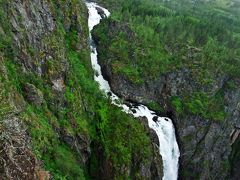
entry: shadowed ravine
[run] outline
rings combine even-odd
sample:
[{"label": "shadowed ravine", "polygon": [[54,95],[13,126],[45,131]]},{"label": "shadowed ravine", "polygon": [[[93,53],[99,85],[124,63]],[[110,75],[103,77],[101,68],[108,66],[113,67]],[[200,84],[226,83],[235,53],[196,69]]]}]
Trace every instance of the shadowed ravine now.
[{"label": "shadowed ravine", "polygon": [[[134,105],[130,103],[130,105],[122,104],[119,97],[114,94],[111,90],[108,82],[104,78],[102,74],[100,65],[98,63],[96,46],[94,42],[91,33],[90,34],[91,56],[91,60],[92,66],[95,72],[94,78],[99,84],[100,89],[108,96],[109,96],[113,104],[121,108],[125,112],[132,115],[137,118],[138,117],[145,117],[148,119],[148,123],[149,127],[153,129],[156,133],[158,137],[160,146],[159,148],[163,161],[164,172],[163,179],[166,180],[176,180],[178,176],[178,162],[180,154],[178,145],[176,139],[175,134],[175,130],[172,122],[169,118],[156,116],[156,113],[150,110],[144,105]],[[106,17],[110,15],[109,11],[99,6],[95,3],[86,3],[89,11],[89,17],[88,24],[90,33],[94,26],[100,23],[101,17],[96,8],[98,8],[104,11]]]}]

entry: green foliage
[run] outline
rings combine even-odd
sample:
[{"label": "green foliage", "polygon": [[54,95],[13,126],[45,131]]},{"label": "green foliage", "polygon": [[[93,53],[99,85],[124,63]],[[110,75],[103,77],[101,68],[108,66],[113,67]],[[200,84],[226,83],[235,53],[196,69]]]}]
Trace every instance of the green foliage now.
[{"label": "green foliage", "polygon": [[213,1],[209,2],[201,1],[190,2],[189,0],[172,1],[138,0],[122,0],[117,2],[122,5],[115,6],[109,19],[104,21],[94,29],[94,36],[98,43],[100,60],[111,66],[113,72],[122,75],[131,82],[135,84],[139,84],[143,83],[147,80],[154,80],[169,72],[173,72],[177,70],[186,69],[191,73],[192,80],[200,87],[205,87],[202,93],[197,90],[190,93],[183,90],[181,97],[171,97],[170,101],[172,105],[179,114],[183,115],[189,113],[197,114],[209,119],[223,120],[225,116],[224,110],[223,93],[211,94],[210,89],[218,83],[219,78],[228,77],[232,79],[240,76],[240,41],[240,36],[239,5],[236,1],[234,6],[230,6],[225,0]]},{"label": "green foliage", "polygon": [[200,115],[204,117],[205,118],[219,121],[223,121],[225,117],[224,107],[224,103],[223,96],[220,91],[219,93],[218,93],[213,97],[210,96],[205,93],[201,93],[197,92],[187,98],[184,103],[185,107],[185,110],[191,113]]},{"label": "green foliage", "polygon": [[201,113],[205,113],[207,109],[208,101],[209,100],[207,96],[206,95],[206,94],[201,93],[197,93],[195,94],[194,94],[192,98],[190,100],[186,105],[187,105],[187,109],[194,114]]},{"label": "green foliage", "polygon": [[[113,69],[115,73],[119,73],[125,76],[134,83],[139,84],[143,83],[147,76],[151,79],[156,78],[159,73],[168,71],[170,66],[171,66],[168,55],[165,52],[162,45],[157,41],[152,41],[160,37],[150,28],[144,27],[146,26],[142,24],[132,28],[127,25],[119,23],[115,20],[105,20],[104,23],[94,30],[94,34],[96,35],[99,42],[100,47],[105,47],[101,49],[100,54],[100,60],[104,60],[111,59],[111,64]],[[114,26],[114,24],[117,24],[113,33],[107,26]]]},{"label": "green foliage", "polygon": [[[138,83],[144,82],[144,79],[154,79],[167,72],[186,66],[192,70],[195,79],[201,83],[211,83],[216,73],[226,73],[232,76],[237,77],[240,73],[239,68],[236,68],[239,63],[239,42],[239,28],[240,22],[235,15],[230,13],[226,10],[218,11],[212,11],[213,6],[216,9],[219,5],[218,3],[212,6],[208,4],[194,3],[190,3],[187,1],[183,4],[174,1],[163,3],[151,0],[149,1],[143,0],[139,1],[132,0],[128,1],[121,1],[121,6],[113,12],[109,20],[105,21],[95,29],[95,33],[99,42],[100,46],[104,47],[104,52],[100,53],[100,59],[105,60],[110,59],[115,72],[124,74],[131,82]],[[186,58],[187,53],[194,58]],[[208,77],[204,77],[206,72],[208,72]],[[197,52],[190,52],[195,49]],[[116,27],[113,32],[114,25]]]},{"label": "green foliage", "polygon": [[181,113],[183,112],[183,107],[182,100],[178,97],[174,96],[176,97],[172,97],[171,99],[171,103],[176,111],[176,112],[180,114]]},{"label": "green foliage", "polygon": [[76,159],[76,155],[72,153],[72,151],[67,147],[63,145],[61,146],[59,146],[54,149],[54,156],[52,159],[51,155],[45,155],[44,157],[44,161],[45,161],[47,166],[46,168],[51,170],[53,172],[56,179],[72,179],[72,180],[76,179],[76,177],[81,180],[83,180],[85,179],[83,170],[81,168],[78,164],[78,159]]},{"label": "green foliage", "polygon": [[101,131],[100,139],[105,148],[105,154],[107,158],[112,160],[114,168],[116,175],[116,177],[125,175],[121,173],[121,169],[124,165],[130,167],[134,156],[138,156],[141,161],[148,161],[151,152],[149,148],[150,144],[149,138],[145,135],[143,126],[139,122],[122,112],[117,108],[110,106],[104,105],[100,105],[98,110],[101,120],[97,127]]},{"label": "green foliage", "polygon": [[42,109],[37,109],[31,106],[28,106],[25,112],[21,115],[22,117],[28,125],[30,134],[32,139],[32,145],[35,155],[40,159],[44,160],[45,168],[50,171],[53,176],[57,179],[75,179],[77,177],[81,179],[84,179],[83,171],[78,163],[79,159],[70,148],[60,142],[57,135],[53,129],[52,124],[57,123],[57,122],[53,115],[46,108]]},{"label": "green foliage", "polygon": [[[44,160],[44,164],[46,169],[50,171],[53,176],[57,179],[75,179],[75,177],[82,179],[84,179],[84,172],[80,166],[79,161],[79,157],[69,148],[60,141],[54,129],[62,127],[72,129],[71,125],[69,125],[69,120],[65,121],[66,125],[62,122],[65,120],[57,119],[54,114],[50,111],[46,105],[44,105],[41,107],[36,107],[31,105],[27,105],[25,109],[20,115],[25,122],[28,126],[28,130],[31,137],[31,141],[32,149],[37,158]],[[15,65],[11,60],[5,60],[5,65],[7,69],[9,81],[6,81],[8,89],[13,93],[11,87],[21,94],[23,93],[22,86],[28,82],[33,84],[43,92],[48,103],[49,97],[47,94],[48,91],[51,91],[45,82],[37,76],[33,74],[24,74],[20,73],[20,69],[18,65]],[[82,129],[79,130],[82,132]]]},{"label": "green foliage", "polygon": [[163,108],[157,103],[153,101],[151,103],[150,101],[147,105],[148,108],[154,111],[159,112],[159,113],[164,112]]}]

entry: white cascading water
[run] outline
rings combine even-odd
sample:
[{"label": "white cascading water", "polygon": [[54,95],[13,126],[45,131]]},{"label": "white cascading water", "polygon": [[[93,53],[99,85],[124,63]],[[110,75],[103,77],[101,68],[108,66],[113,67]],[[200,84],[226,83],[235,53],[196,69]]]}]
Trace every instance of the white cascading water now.
[{"label": "white cascading water", "polygon": [[121,103],[120,98],[111,91],[108,81],[105,80],[102,74],[100,65],[98,63],[97,54],[97,50],[91,34],[93,27],[100,23],[101,17],[96,8],[99,8],[104,11],[107,18],[111,13],[106,9],[92,2],[86,2],[89,12],[89,16],[88,23],[90,35],[91,56],[91,60],[92,66],[95,72],[94,78],[98,83],[101,89],[105,94],[111,98],[113,104],[121,108],[125,113],[131,114],[135,117],[146,117],[148,120],[149,127],[153,129],[156,133],[159,139],[159,143],[160,145],[159,150],[163,160],[163,170],[164,174],[163,176],[163,180],[177,180],[178,176],[178,162],[180,154],[178,146],[175,135],[175,130],[172,122],[169,118],[161,117],[156,116],[156,113],[150,110],[144,105],[134,105],[130,107],[126,105]]}]

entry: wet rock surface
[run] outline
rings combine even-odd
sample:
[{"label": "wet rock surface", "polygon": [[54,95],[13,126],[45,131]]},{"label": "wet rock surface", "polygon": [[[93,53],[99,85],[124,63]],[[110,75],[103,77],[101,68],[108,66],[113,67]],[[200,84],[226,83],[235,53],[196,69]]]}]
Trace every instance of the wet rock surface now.
[{"label": "wet rock surface", "polygon": [[163,167],[162,158],[159,152],[159,140],[157,135],[155,131],[154,130],[149,128],[148,124],[148,120],[145,118],[140,118],[140,121],[144,126],[151,140],[152,144],[152,148],[153,152],[150,162],[149,166],[145,167],[147,166],[140,165],[142,166],[142,177],[145,177],[145,179],[162,179],[163,175]]},{"label": "wet rock surface", "polygon": [[105,13],[101,8],[97,7],[96,8],[97,10],[99,15],[103,18],[107,17],[106,16]]}]

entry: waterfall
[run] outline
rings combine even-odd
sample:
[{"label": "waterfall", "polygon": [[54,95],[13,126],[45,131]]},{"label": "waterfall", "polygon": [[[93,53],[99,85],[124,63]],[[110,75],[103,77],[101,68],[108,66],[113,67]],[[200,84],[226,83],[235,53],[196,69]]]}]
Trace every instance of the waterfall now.
[{"label": "waterfall", "polygon": [[158,137],[160,146],[159,145],[159,150],[163,160],[163,170],[164,174],[163,176],[163,180],[177,180],[178,176],[178,162],[180,154],[178,146],[175,135],[175,130],[172,122],[170,118],[156,116],[156,113],[150,110],[144,105],[127,106],[126,104],[122,104],[119,97],[112,92],[109,85],[108,81],[105,80],[102,74],[100,65],[98,63],[96,46],[92,38],[91,32],[93,27],[100,23],[101,17],[96,8],[103,10],[107,18],[111,13],[106,9],[92,2],[87,2],[87,7],[89,11],[89,17],[88,22],[90,37],[91,55],[91,59],[92,67],[95,72],[94,79],[98,82],[100,89],[107,95],[105,96],[110,96],[112,103],[113,104],[121,108],[124,112],[132,115],[137,118],[138,117],[145,117],[148,119],[148,123],[149,127],[153,129],[156,133]]}]

